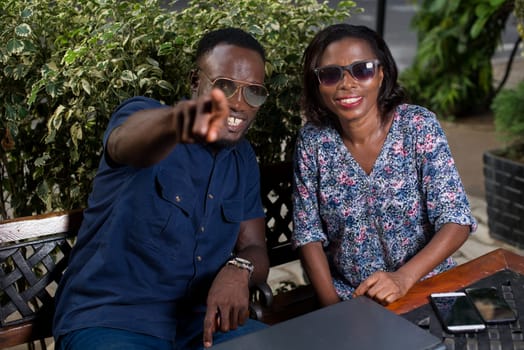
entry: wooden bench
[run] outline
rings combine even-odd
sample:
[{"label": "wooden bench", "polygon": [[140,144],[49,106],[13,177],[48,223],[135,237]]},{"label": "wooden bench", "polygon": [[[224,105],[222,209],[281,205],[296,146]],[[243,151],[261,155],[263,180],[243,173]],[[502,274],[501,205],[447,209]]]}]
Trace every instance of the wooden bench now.
[{"label": "wooden bench", "polygon": [[[291,162],[284,162],[261,167],[261,192],[263,204],[266,211],[266,232],[268,253],[271,268],[299,259],[298,251],[292,249],[290,240],[293,228],[292,224],[292,194],[293,166]],[[303,314],[317,309],[319,305],[313,289],[311,285],[307,284],[290,290],[273,295],[267,285],[258,287],[257,293],[253,293],[252,309],[258,314],[251,316],[268,324],[274,324]]]},{"label": "wooden bench", "polygon": [[[60,278],[67,266],[68,258],[83,217],[82,210],[31,216],[0,222],[0,283],[1,287],[0,304],[0,349],[27,343],[39,342],[42,349],[46,349],[45,338],[51,337],[51,329],[54,306],[54,294]],[[266,214],[266,226],[268,251],[272,267],[298,259],[297,253],[291,249],[290,240],[292,229],[292,203],[291,198],[292,166],[290,162],[261,167],[261,191]],[[266,284],[253,289],[251,296],[251,316],[271,325],[313,310],[317,307],[316,299],[311,286],[307,285],[285,292],[274,295]]]},{"label": "wooden bench", "polygon": [[68,212],[47,214],[8,220],[0,223],[0,283],[1,287],[0,304],[0,348],[4,348],[39,341],[42,349],[46,349],[45,338],[51,337],[51,323],[54,307],[53,295],[59,280],[66,267],[72,246],[82,219],[82,210]]}]

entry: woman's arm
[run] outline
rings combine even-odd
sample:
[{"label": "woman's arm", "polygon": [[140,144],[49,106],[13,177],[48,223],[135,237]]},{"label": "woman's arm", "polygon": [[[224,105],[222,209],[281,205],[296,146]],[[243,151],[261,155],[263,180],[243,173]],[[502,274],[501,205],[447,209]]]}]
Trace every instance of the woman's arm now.
[{"label": "woman's arm", "polygon": [[355,296],[366,295],[384,304],[388,304],[396,300],[405,295],[414,284],[429,273],[439,264],[454,253],[467,240],[470,230],[470,225],[461,225],[453,223],[446,223],[441,228],[421,251],[414,256],[404,265],[394,272],[375,272],[358,286],[355,292]]},{"label": "woman's arm", "polygon": [[293,208],[293,220],[294,228],[292,238],[293,246],[299,250],[302,264],[315,290],[321,305],[326,306],[341,301],[336,292],[330,270],[328,261],[323,249],[323,243],[328,240],[321,224],[320,212],[318,200],[319,194],[318,171],[316,158],[318,143],[317,132],[306,126],[302,129],[297,138],[294,159]]},{"label": "woman's arm", "polygon": [[340,301],[333,284],[333,282],[326,256],[323,250],[322,243],[320,242],[312,242],[300,247],[301,260],[305,270],[316,292],[322,306],[330,305]]}]

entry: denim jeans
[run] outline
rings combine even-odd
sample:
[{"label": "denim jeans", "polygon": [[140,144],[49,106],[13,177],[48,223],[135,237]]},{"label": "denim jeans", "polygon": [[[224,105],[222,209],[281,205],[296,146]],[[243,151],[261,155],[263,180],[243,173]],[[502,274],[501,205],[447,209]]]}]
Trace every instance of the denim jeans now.
[{"label": "denim jeans", "polygon": [[[57,340],[56,349],[59,350],[199,350],[203,349],[202,326],[202,322],[198,322],[193,321],[188,323],[178,329],[176,338],[174,342],[148,335],[118,329],[103,327],[93,327],[76,330],[68,333]],[[249,319],[244,325],[226,333],[216,332],[213,337],[213,344],[220,343],[242,335],[266,328],[268,326],[258,321]]]}]

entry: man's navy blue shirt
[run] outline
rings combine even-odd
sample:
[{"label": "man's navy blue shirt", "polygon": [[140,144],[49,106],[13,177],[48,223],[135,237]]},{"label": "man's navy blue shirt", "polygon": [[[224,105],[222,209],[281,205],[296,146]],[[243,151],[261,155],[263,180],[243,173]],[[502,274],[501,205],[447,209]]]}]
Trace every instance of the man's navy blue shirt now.
[{"label": "man's navy blue shirt", "polygon": [[[127,166],[113,167],[102,157],[72,257],[57,292],[57,303],[53,335],[57,337],[75,329],[98,326],[110,327],[143,333],[171,340],[175,337],[177,314],[182,308],[202,312],[210,284],[218,271],[231,256],[238,236],[239,226],[242,221],[264,216],[260,195],[258,163],[250,143],[244,139],[233,146],[224,148],[215,154],[202,144],[180,144],[163,160],[151,167],[139,169]],[[135,97],[123,103],[114,113],[104,136],[104,150],[110,132],[123,123],[133,112],[162,106],[158,101],[142,97]]]}]

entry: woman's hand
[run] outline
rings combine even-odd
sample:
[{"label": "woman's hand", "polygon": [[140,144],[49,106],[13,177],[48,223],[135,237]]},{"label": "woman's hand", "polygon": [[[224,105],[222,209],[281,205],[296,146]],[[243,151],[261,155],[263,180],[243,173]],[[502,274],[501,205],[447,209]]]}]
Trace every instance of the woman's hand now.
[{"label": "woman's hand", "polygon": [[415,281],[411,278],[398,271],[394,272],[387,272],[379,271],[374,273],[361,283],[354,292],[354,296],[366,295],[383,305],[387,305],[405,295],[410,288],[414,285]]}]

